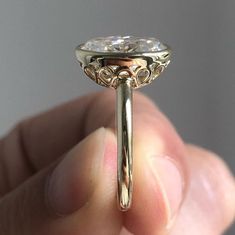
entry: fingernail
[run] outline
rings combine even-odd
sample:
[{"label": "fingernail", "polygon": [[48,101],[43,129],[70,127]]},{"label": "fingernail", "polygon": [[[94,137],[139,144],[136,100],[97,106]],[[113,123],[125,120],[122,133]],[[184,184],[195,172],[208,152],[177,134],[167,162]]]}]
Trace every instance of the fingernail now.
[{"label": "fingernail", "polygon": [[48,205],[58,214],[65,215],[73,212],[77,210],[83,206],[89,199],[95,187],[96,180],[99,173],[99,170],[103,160],[105,148],[105,139],[106,131],[104,128],[100,128],[91,134],[76,146],[69,152],[65,156],[59,164],[54,170],[49,178],[46,189],[47,201]]},{"label": "fingernail", "polygon": [[178,211],[180,207],[183,197],[184,180],[183,179],[182,174],[179,167],[175,161],[171,158],[167,156],[152,156],[149,161],[150,165],[150,169],[152,170],[154,180],[156,184],[156,187],[160,187],[166,206],[168,218],[167,220],[169,225],[174,218]]}]

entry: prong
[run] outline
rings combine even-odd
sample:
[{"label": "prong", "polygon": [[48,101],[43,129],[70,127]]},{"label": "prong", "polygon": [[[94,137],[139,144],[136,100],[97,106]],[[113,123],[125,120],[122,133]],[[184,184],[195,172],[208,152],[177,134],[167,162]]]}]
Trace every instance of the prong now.
[{"label": "prong", "polygon": [[118,182],[118,206],[121,211],[125,211],[129,209],[131,205],[133,185],[132,179],[133,167],[133,134],[132,115],[133,111],[132,104],[132,83],[131,79],[121,79],[118,84],[117,89],[117,109],[116,113],[117,125],[117,133],[118,169],[117,176]]}]

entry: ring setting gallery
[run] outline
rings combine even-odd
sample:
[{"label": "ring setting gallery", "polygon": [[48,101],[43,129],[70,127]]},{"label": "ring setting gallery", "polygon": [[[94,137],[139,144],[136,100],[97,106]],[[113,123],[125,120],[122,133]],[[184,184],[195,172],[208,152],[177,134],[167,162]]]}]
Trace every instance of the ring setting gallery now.
[{"label": "ring setting gallery", "polygon": [[118,206],[120,210],[125,211],[129,209],[131,205],[133,186],[133,182],[132,178],[133,172],[133,125],[132,96],[133,90],[151,83],[156,78],[160,75],[170,62],[171,52],[170,47],[162,43],[158,39],[152,38],[143,38],[131,36],[111,36],[107,37],[101,37],[92,39],[83,44],[79,45],[76,49],[76,57],[87,76],[101,86],[108,87],[116,89],[116,100],[117,146],[117,152],[118,170],[117,174],[118,192]]}]

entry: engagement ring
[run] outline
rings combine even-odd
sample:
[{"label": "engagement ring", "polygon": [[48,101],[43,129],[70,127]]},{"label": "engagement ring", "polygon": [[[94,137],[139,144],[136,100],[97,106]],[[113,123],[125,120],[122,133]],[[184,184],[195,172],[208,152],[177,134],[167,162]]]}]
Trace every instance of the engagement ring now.
[{"label": "engagement ring", "polygon": [[158,39],[152,38],[147,38],[128,36],[110,36],[108,37],[100,37],[92,39],[83,44],[79,45],[76,49],[76,56],[87,76],[100,85],[116,89],[117,101],[116,113],[117,127],[117,141],[118,151],[117,155],[118,167],[117,177],[118,185],[118,205],[120,210],[125,211],[129,209],[131,205],[133,186],[132,176],[133,172],[133,152],[132,101],[132,90],[149,84],[160,75],[170,62],[171,51],[170,47],[162,43]]}]

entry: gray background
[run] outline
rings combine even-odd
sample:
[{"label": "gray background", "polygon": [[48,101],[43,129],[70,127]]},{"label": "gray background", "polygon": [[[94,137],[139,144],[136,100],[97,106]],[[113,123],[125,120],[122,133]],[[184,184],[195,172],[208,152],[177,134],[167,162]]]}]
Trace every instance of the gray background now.
[{"label": "gray background", "polygon": [[[175,124],[180,134],[188,141],[196,143],[213,150],[220,154],[229,164],[231,169],[235,172],[235,150],[234,146],[235,126],[235,91],[235,65],[235,0],[229,0],[199,0],[195,1],[181,0],[176,1],[136,0],[91,0],[87,1],[77,0],[0,0],[0,135],[4,134],[15,122],[24,117],[48,108],[59,103],[98,89],[98,86],[84,77],[79,66],[75,61],[74,50],[76,45],[90,38],[104,35],[131,34],[139,36],[155,36],[171,45],[174,51],[172,63],[160,79],[142,90],[156,101],[161,108]],[[235,228],[230,232],[226,234],[235,234]]]}]

